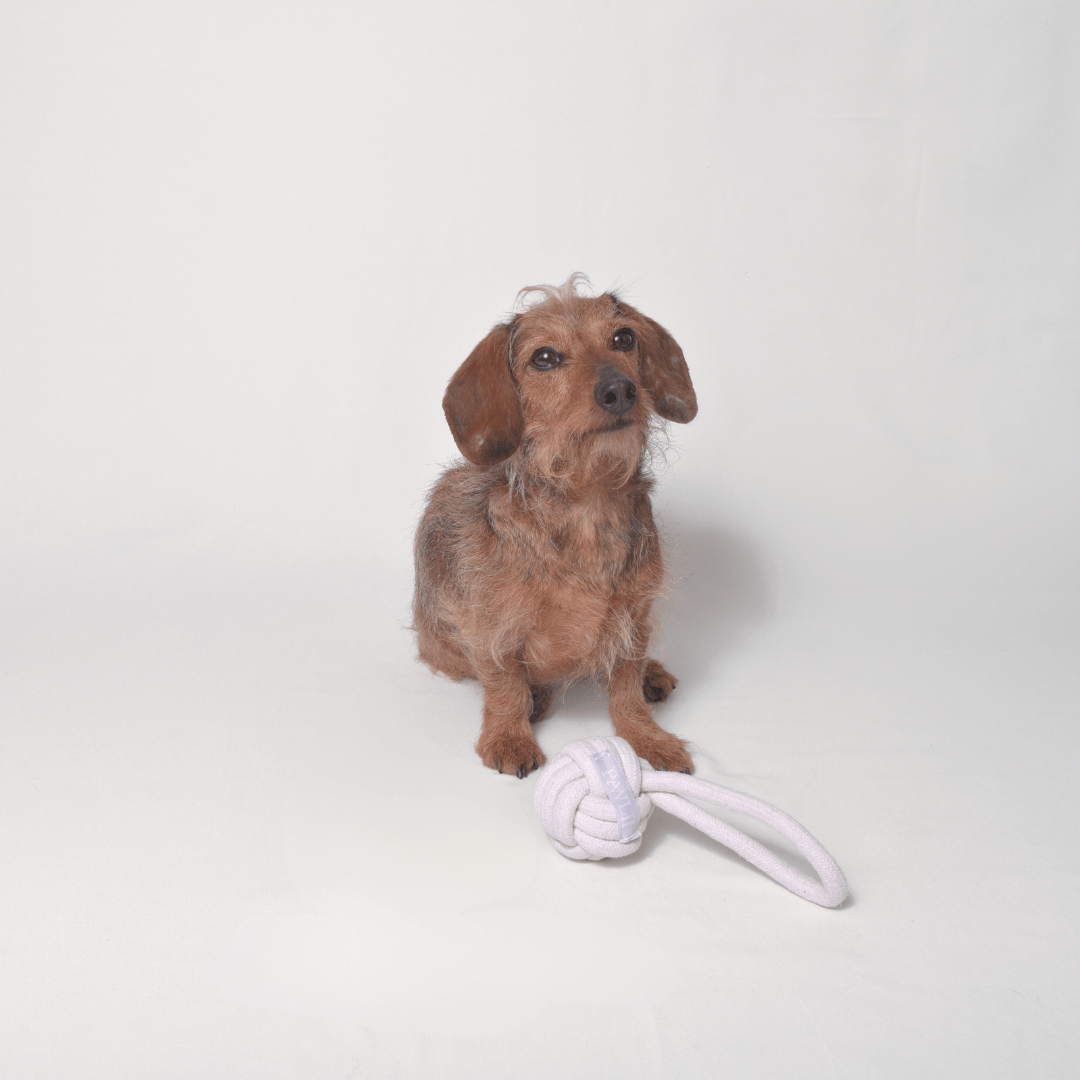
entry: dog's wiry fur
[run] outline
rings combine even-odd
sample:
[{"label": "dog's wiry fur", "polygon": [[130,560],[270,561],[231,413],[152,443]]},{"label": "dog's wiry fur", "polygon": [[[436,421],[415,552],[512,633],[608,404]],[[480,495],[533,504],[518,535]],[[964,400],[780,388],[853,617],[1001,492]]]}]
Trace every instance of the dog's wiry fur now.
[{"label": "dog's wiry fur", "polygon": [[[523,289],[521,296],[541,298],[485,336],[451,379],[443,404],[447,420],[466,462],[446,471],[434,487],[417,532],[414,622],[422,661],[453,679],[477,678],[484,691],[483,722],[477,750],[486,766],[523,777],[545,760],[529,726],[547,712],[552,683],[594,675],[607,682],[613,729],[658,769],[693,771],[684,741],[655,725],[651,703],[665,699],[677,682],[649,653],[650,608],[662,590],[664,574],[660,542],[652,513],[646,455],[659,420],[690,421],[698,410],[681,348],[663,328],[609,292],[596,297],[581,296],[576,274],[564,286]],[[618,415],[599,403],[597,385],[610,377],[634,383]],[[545,346],[560,357],[556,367],[543,371],[530,361]]]}]

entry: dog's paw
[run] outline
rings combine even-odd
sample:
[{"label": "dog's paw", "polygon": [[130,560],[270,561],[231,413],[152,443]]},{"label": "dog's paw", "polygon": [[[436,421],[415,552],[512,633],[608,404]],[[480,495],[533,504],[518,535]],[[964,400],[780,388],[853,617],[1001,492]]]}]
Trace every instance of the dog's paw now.
[{"label": "dog's paw", "polygon": [[529,718],[530,723],[535,723],[544,718],[550,707],[552,696],[552,691],[550,685],[531,686],[532,703]]},{"label": "dog's paw", "polygon": [[661,729],[657,728],[648,734],[640,733],[626,736],[638,756],[645,759],[657,770],[688,773],[693,773],[694,769],[693,761],[686,749],[687,742]]},{"label": "dog's paw", "polygon": [[678,680],[658,662],[654,660],[649,660],[646,666],[643,679],[643,691],[645,699],[651,703],[664,701],[677,685]]},{"label": "dog's paw", "polygon": [[482,734],[476,748],[484,765],[501,773],[510,774],[523,778],[543,764],[546,759],[538,744],[530,735],[501,733],[489,736]]}]

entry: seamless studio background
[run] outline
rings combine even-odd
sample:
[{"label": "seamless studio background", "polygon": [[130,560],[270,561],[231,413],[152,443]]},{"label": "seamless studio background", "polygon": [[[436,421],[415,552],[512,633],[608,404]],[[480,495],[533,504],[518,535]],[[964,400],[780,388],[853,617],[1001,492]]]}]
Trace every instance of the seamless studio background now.
[{"label": "seamless studio background", "polygon": [[[1076,974],[1080,424],[1080,9],[1069,3],[14,3],[0,11],[0,958],[0,1066],[17,1077],[823,1077],[1069,1077],[1080,1068]],[[678,584],[663,613],[662,657],[682,682],[658,719],[693,743],[698,774],[777,803],[819,836],[847,872],[854,897],[838,912],[803,903],[681,823],[653,821],[640,854],[619,864],[570,864],[549,848],[530,805],[534,783],[488,773],[472,752],[481,714],[478,689],[437,679],[414,661],[409,624],[412,531],[427,489],[455,452],[439,406],[448,376],[524,287],[581,270],[663,323],[683,345],[702,406],[694,423],[671,430],[655,496]],[[571,740],[609,731],[603,694],[576,686],[536,732],[549,758]]]}]

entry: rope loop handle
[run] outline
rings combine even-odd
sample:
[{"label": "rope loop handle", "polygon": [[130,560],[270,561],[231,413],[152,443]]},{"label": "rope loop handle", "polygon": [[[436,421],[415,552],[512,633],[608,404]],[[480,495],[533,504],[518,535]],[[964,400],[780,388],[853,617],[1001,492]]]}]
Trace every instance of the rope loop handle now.
[{"label": "rope loop handle", "polygon": [[[756,797],[680,773],[658,771],[638,757],[628,742],[620,737],[599,737],[572,743],[541,773],[535,793],[536,810],[556,850],[571,859],[596,861],[627,856],[640,849],[642,833],[655,806],[668,811],[723,844],[795,894],[824,907],[836,907],[849,895],[846,880],[836,861],[806,829],[786,813]],[[818,881],[795,869],[753,838],[686,800],[694,797],[742,813],[763,822],[792,842],[815,870]]]}]

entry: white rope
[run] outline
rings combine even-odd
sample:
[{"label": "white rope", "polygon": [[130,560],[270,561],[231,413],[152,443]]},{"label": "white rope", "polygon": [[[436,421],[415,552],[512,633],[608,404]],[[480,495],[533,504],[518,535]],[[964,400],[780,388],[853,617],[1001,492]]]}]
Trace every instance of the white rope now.
[{"label": "white rope", "polygon": [[[732,850],[795,894],[825,907],[836,907],[849,895],[846,880],[835,860],[807,830],[783,811],[755,797],[683,774],[656,770],[638,758],[629,743],[619,737],[595,738],[570,744],[540,775],[535,794],[535,806],[545,829],[557,850],[568,858],[593,861],[628,856],[639,849],[643,831],[655,805],[679,817]],[[800,873],[754,839],[687,801],[690,796],[743,813],[762,821],[794,843],[819,876],[820,882]]]}]

